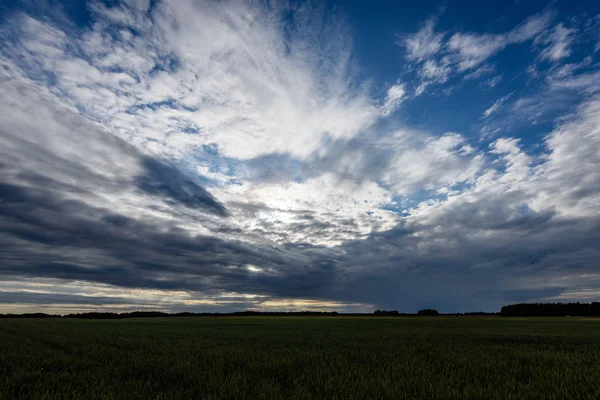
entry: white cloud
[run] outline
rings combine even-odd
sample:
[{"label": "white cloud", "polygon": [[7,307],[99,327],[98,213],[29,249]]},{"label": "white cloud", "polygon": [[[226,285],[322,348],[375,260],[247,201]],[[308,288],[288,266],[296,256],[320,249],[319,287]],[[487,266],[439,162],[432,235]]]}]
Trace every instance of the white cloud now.
[{"label": "white cloud", "polygon": [[384,103],[381,108],[381,114],[384,116],[388,116],[394,111],[398,108],[405,99],[406,95],[405,85],[399,81],[388,89]]},{"label": "white cloud", "polygon": [[566,214],[581,216],[599,215],[600,209],[600,99],[596,97],[581,106],[577,114],[573,116],[561,125],[545,138],[549,152],[544,163],[537,167],[536,172],[546,178],[536,197],[535,205],[539,208],[546,204],[555,204],[558,210]]},{"label": "white cloud", "polygon": [[[154,221],[179,227],[195,234],[207,234],[225,222],[203,210],[192,210],[188,208],[175,206],[172,200],[149,195],[138,187],[137,180],[148,173],[143,157],[144,153],[136,152],[133,147],[116,138],[99,124],[87,120],[78,115],[76,110],[62,105],[47,90],[38,87],[15,71],[0,70],[1,102],[3,106],[0,112],[2,127],[0,134],[0,155],[6,166],[3,171],[3,178],[28,186],[28,180],[19,177],[34,177],[38,180],[47,180],[60,189],[62,198],[66,200],[82,202],[87,205],[141,220]],[[31,118],[31,109],[35,110],[35,118]],[[182,190],[190,189],[182,186]]]},{"label": "white cloud", "polygon": [[588,56],[580,62],[576,63],[572,63],[560,65],[556,65],[549,69],[547,80],[552,81],[550,82],[563,80],[571,77],[576,74],[576,72],[587,67],[589,67],[592,62],[592,57]]},{"label": "white cloud", "polygon": [[496,71],[496,67],[493,65],[488,64],[484,64],[472,72],[471,72],[467,74],[462,78],[465,80],[472,80],[477,79],[485,75],[492,73]]},{"label": "white cloud", "polygon": [[536,158],[523,152],[518,138],[501,138],[490,144],[490,154],[500,156],[499,160],[505,165],[505,169],[486,169],[476,178],[472,187],[445,202],[433,203],[422,203],[412,214],[419,217],[418,222],[423,223],[431,218],[445,218],[468,204],[483,207],[487,204],[501,204],[515,214],[524,203],[534,212],[553,210],[562,218],[573,217],[588,217],[597,216],[600,211],[600,99],[594,98],[580,107],[579,111],[545,137],[546,153]]},{"label": "white cloud", "polygon": [[426,89],[431,83],[427,81],[423,82],[421,82],[417,87],[414,92],[415,96],[419,96],[419,95],[423,94]]},{"label": "white cloud", "polygon": [[554,12],[546,11],[530,17],[508,32],[492,34],[483,34],[467,32],[457,32],[451,35],[447,32],[435,33],[435,20],[429,19],[419,31],[398,43],[406,48],[407,52],[406,59],[420,65],[419,74],[421,81],[415,92],[417,96],[423,93],[428,86],[434,83],[441,84],[446,82],[453,74],[466,74],[464,79],[473,79],[478,78],[484,73],[493,70],[494,66],[483,64],[490,58],[509,45],[521,43],[534,39],[549,26],[554,17]]},{"label": "white cloud", "polygon": [[[99,123],[116,135],[145,150],[188,165],[190,171],[205,179],[213,192],[235,215],[226,225],[241,229],[238,239],[281,242],[303,241],[330,245],[368,235],[371,231],[391,228],[397,220],[396,213],[380,209],[392,200],[388,191],[372,181],[350,181],[327,174],[298,183],[293,181],[245,181],[252,171],[223,169],[212,165],[210,160],[196,160],[206,144],[219,151],[218,156],[231,158],[237,162],[284,152],[302,161],[329,149],[324,142],[351,138],[370,126],[377,118],[390,116],[406,98],[405,84],[397,82],[388,89],[384,101],[378,105],[362,86],[353,81],[350,39],[340,40],[342,27],[325,22],[321,25],[313,18],[316,11],[303,6],[295,10],[293,23],[297,33],[289,39],[283,33],[285,22],[280,9],[268,10],[257,6],[208,3],[176,2],[154,6],[152,20],[134,7],[107,7],[97,2],[90,8],[101,17],[91,30],[84,31],[78,40],[65,41],[69,34],[50,24],[21,15],[22,24],[10,27],[23,34],[21,42],[7,49],[8,57],[1,61],[9,68],[29,75],[63,102],[79,110],[83,116]],[[217,232],[220,225],[213,221],[207,229],[191,222],[188,228],[205,233],[214,228]],[[135,26],[142,36],[132,35],[126,26]],[[311,221],[299,218],[301,212],[311,217]],[[40,43],[46,44],[41,51],[33,47]],[[53,84],[45,82],[45,76],[52,76]],[[33,65],[38,66],[35,75],[31,75]],[[284,207],[285,202],[298,206]]]},{"label": "white cloud", "polygon": [[489,117],[489,116],[498,111],[504,102],[509,99],[512,95],[512,93],[511,93],[496,100],[493,105],[484,111],[483,116],[485,118]]},{"label": "white cloud", "polygon": [[[245,159],[276,152],[288,152],[303,159],[318,149],[324,139],[351,138],[374,122],[381,115],[379,109],[373,105],[365,89],[353,81],[350,40],[333,24],[319,23],[309,17],[316,11],[303,6],[295,10],[294,25],[298,32],[292,39],[285,39],[283,10],[269,10],[265,7],[225,3],[207,3],[200,5],[190,1],[159,4],[153,8],[152,20],[136,8],[108,7],[94,3],[93,10],[104,18],[81,36],[66,41],[67,34],[58,28],[25,16],[16,19],[14,28],[22,39],[11,49],[13,59],[30,74],[53,76],[52,90],[83,111],[88,117],[101,122],[122,138],[170,156],[189,152],[191,148],[218,142],[221,155]],[[399,102],[398,88],[390,92],[389,107]],[[135,26],[142,36],[132,36],[123,26]],[[198,135],[188,135],[182,132],[183,127],[199,131]]]},{"label": "white cloud", "polygon": [[402,37],[399,43],[405,47],[407,52],[407,58],[410,60],[424,60],[436,54],[442,46],[442,42],[444,37],[444,33],[435,33],[434,30],[436,22],[434,18],[429,18],[423,25],[421,29],[414,34]]},{"label": "white cloud", "polygon": [[450,38],[447,44],[450,50],[456,53],[458,61],[458,70],[461,71],[469,70],[478,65],[507,46],[513,44],[523,43],[534,38],[549,26],[554,17],[553,12],[547,11],[530,17],[509,32],[496,34],[456,33]]},{"label": "white cloud", "polygon": [[503,35],[487,35],[464,33],[456,33],[448,40],[448,47],[450,51],[456,55],[458,63],[457,62],[458,71],[464,71],[477,66],[504,47],[507,44],[506,39]]},{"label": "white cloud", "polygon": [[423,65],[419,73],[422,77],[439,83],[443,83],[447,81],[448,77],[450,74],[451,70],[448,59],[446,58],[440,61],[439,63],[434,60],[427,60]]},{"label": "white cloud", "polygon": [[383,174],[382,179],[396,194],[409,195],[415,190],[435,190],[443,186],[464,183],[473,180],[481,168],[483,160],[479,155],[475,154],[462,136],[456,133],[447,133],[440,137],[433,137],[413,136],[409,132],[399,131],[394,137],[383,141],[381,145],[393,150],[394,154],[386,170]]},{"label": "white cloud", "polygon": [[576,33],[575,29],[566,28],[562,23],[558,23],[554,28],[547,36],[540,40],[540,42],[548,46],[541,51],[540,55],[542,59],[546,59],[554,62],[569,56],[571,53],[570,47],[574,39]]},{"label": "white cloud", "polygon": [[543,12],[532,16],[528,18],[516,27],[506,34],[508,43],[521,43],[535,38],[540,33],[544,31],[552,22],[556,16],[555,12],[551,10],[547,10]]},{"label": "white cloud", "polygon": [[597,93],[600,89],[600,71],[591,71],[589,72],[581,73],[577,75],[567,75],[562,78],[557,79],[551,75],[549,78],[549,87],[550,91],[565,90],[565,89],[570,90],[578,91],[589,94]]},{"label": "white cloud", "polygon": [[495,87],[502,79],[502,75],[498,75],[491,78],[480,83],[480,86],[486,88],[490,89]]},{"label": "white cloud", "polygon": [[[374,231],[380,231],[390,229],[398,223],[398,217],[395,213],[380,208],[392,202],[392,195],[388,190],[371,181],[356,182],[348,179],[341,179],[330,172],[302,182],[270,183],[248,183],[244,185],[226,186],[215,188],[213,192],[238,217],[240,228],[246,231],[260,231],[262,236],[278,243],[295,242],[302,242],[329,246],[338,244],[344,241],[362,238]],[[259,209],[252,205],[260,205]]]},{"label": "white cloud", "polygon": [[530,166],[532,159],[520,149],[519,144],[520,140],[513,138],[501,138],[490,144],[491,153],[501,155],[503,160],[506,164],[506,169],[503,174],[498,180],[502,182],[508,181],[511,182],[526,180],[530,175]]}]

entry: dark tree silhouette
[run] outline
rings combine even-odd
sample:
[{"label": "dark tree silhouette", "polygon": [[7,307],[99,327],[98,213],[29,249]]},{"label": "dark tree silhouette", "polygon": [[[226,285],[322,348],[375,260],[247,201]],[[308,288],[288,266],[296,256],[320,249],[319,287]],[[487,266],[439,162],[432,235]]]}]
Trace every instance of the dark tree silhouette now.
[{"label": "dark tree silhouette", "polygon": [[584,303],[525,303],[509,305],[502,307],[500,314],[502,316],[544,316],[548,317],[555,316],[600,316],[600,302]]},{"label": "dark tree silhouette", "polygon": [[374,315],[381,316],[398,316],[401,314],[396,310],[379,310],[379,309],[374,312]]},{"label": "dark tree silhouette", "polygon": [[437,310],[433,309],[422,309],[418,311],[417,315],[422,316],[438,316],[439,314]]}]

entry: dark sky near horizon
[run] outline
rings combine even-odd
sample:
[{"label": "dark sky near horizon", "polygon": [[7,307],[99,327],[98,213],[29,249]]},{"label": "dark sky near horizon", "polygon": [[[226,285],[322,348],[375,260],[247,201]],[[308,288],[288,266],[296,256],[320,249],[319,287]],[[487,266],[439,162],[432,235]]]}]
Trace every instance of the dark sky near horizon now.
[{"label": "dark sky near horizon", "polygon": [[379,307],[409,312],[432,307],[444,312],[497,311],[503,304],[532,301],[590,301],[600,299],[600,3],[560,1],[424,2],[354,2],[134,1],[3,1],[0,12],[0,312],[159,311],[307,310],[371,311]]}]

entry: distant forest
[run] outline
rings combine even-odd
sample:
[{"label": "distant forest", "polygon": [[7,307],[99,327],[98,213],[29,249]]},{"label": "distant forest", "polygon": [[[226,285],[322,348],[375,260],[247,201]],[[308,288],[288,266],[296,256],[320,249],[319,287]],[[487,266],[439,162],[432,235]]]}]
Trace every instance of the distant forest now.
[{"label": "distant forest", "polygon": [[376,310],[373,314],[306,311],[292,312],[269,312],[245,311],[226,313],[193,313],[189,312],[169,313],[154,311],[138,311],[121,313],[105,312],[94,312],[69,314],[65,315],[40,313],[12,314],[0,314],[0,318],[69,318],[92,319],[115,319],[138,318],[169,317],[208,317],[231,316],[365,316],[369,315],[380,316],[435,316],[439,315],[452,316],[489,316],[512,317],[552,317],[581,316],[600,317],[600,302],[584,303],[524,303],[502,306],[500,313],[473,312],[441,314],[435,309],[423,309],[415,313],[402,313],[396,310]]},{"label": "distant forest", "polygon": [[500,313],[501,316],[524,316],[522,317],[533,316],[547,317],[556,316],[600,316],[600,302],[584,303],[526,303],[503,306]]}]

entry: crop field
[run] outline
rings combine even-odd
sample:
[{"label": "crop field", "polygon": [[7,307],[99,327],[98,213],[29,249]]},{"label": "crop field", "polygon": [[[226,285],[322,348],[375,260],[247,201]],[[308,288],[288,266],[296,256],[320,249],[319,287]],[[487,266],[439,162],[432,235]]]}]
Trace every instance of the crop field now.
[{"label": "crop field", "polygon": [[354,399],[600,399],[600,319],[570,318],[497,318],[439,317],[427,318],[389,317],[193,317],[113,320],[35,319],[0,319],[0,399]]}]

